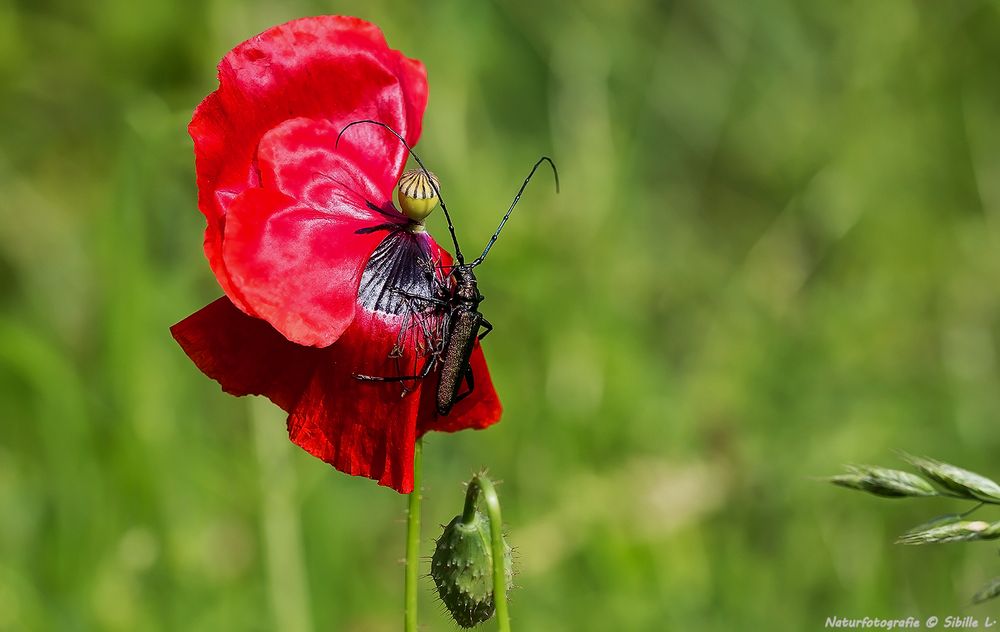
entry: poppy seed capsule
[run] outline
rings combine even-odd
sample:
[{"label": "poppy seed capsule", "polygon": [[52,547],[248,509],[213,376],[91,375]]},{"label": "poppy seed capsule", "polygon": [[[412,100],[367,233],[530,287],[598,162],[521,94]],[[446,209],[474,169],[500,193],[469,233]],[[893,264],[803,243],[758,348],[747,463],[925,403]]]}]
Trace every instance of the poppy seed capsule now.
[{"label": "poppy seed capsule", "polygon": [[[494,611],[491,540],[491,529],[489,520],[477,511],[471,524],[464,524],[461,516],[457,516],[451,521],[438,541],[431,563],[431,574],[441,599],[458,625],[464,628],[470,628],[489,619]],[[512,570],[511,549],[505,542],[504,566],[507,590],[511,587],[513,574]]]},{"label": "poppy seed capsule", "polygon": [[422,169],[406,170],[400,178],[397,189],[397,198],[402,211],[406,216],[415,221],[422,222],[436,206],[439,200],[434,187],[439,187],[439,182],[436,176],[429,171],[425,173]]}]

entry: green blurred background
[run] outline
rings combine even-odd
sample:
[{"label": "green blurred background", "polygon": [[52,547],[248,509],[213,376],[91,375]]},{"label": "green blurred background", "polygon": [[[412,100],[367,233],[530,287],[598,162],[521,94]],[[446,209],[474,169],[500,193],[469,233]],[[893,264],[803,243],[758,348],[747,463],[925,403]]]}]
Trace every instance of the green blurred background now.
[{"label": "green blurred background", "polygon": [[[895,535],[933,515],[965,508],[950,501],[882,501],[815,482],[845,462],[899,463],[893,449],[924,453],[1000,477],[998,338],[1000,331],[1000,10],[995,2],[602,1],[456,2],[0,1],[0,630],[326,630],[375,632],[401,629],[404,496],[335,471],[287,442],[281,413],[265,401],[229,398],[197,371],[171,339],[167,327],[221,294],[204,259],[187,121],[194,106],[216,86],[215,64],[233,45],[278,22],[318,13],[350,13],[378,22],[393,46],[427,63],[431,91],[420,152],[444,182],[464,242],[483,244],[535,157],[548,152],[557,159],[565,188],[555,197],[546,176],[532,186],[480,276],[484,310],[497,329],[485,345],[506,410],[504,422],[487,431],[431,436],[425,449],[425,545],[461,507],[464,479],[485,464],[497,478],[519,570],[511,611],[518,631],[821,629],[827,616],[998,615],[1000,604],[966,609],[970,595],[1000,570],[991,546],[894,547]],[[428,630],[452,630],[426,579],[421,619]]]}]

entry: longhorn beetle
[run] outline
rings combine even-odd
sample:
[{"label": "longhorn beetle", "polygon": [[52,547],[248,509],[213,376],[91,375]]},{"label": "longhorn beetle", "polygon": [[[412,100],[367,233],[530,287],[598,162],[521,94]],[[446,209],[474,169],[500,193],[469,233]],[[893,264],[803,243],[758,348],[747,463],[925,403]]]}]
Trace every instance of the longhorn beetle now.
[{"label": "longhorn beetle", "polygon": [[[420,167],[419,173],[404,174],[399,187],[409,186],[417,194],[410,196],[421,205],[416,212],[421,219],[433,208],[433,201],[428,199],[427,184],[440,202],[454,246],[457,264],[450,266],[450,271],[440,291],[441,297],[433,298],[398,292],[407,298],[432,304],[443,313],[441,337],[430,351],[430,356],[419,374],[404,376],[375,376],[355,374],[355,379],[373,382],[399,382],[426,378],[439,360],[442,366],[436,393],[436,407],[440,415],[447,415],[456,403],[471,393],[475,387],[470,361],[476,340],[484,338],[494,328],[478,309],[484,298],[479,291],[474,269],[482,264],[538,167],[546,161],[553,170],[557,194],[559,190],[558,171],[550,157],[543,156],[535,163],[481,254],[470,263],[466,263],[458,241],[454,226],[436,179],[402,136],[387,124],[369,119],[350,122],[338,133],[337,144],[348,128],[360,124],[373,124],[386,129],[400,141]],[[459,389],[464,379],[469,391],[460,394]]]}]

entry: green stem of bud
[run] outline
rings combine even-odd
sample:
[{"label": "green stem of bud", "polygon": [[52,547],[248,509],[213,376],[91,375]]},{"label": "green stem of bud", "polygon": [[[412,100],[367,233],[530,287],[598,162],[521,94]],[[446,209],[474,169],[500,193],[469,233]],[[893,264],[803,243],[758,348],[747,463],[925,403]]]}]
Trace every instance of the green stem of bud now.
[{"label": "green stem of bud", "polygon": [[480,495],[484,499],[490,524],[492,559],[493,595],[499,632],[510,632],[510,626],[507,599],[507,585],[504,566],[505,552],[502,530],[502,521],[500,504],[494,485],[484,473],[474,475],[468,486],[462,519],[464,524],[472,526],[476,513],[476,508]]},{"label": "green stem of bud", "polygon": [[419,567],[421,483],[422,439],[417,439],[414,449],[413,474],[413,490],[409,495],[407,523],[407,534],[405,572],[404,632],[417,632],[418,575]]}]

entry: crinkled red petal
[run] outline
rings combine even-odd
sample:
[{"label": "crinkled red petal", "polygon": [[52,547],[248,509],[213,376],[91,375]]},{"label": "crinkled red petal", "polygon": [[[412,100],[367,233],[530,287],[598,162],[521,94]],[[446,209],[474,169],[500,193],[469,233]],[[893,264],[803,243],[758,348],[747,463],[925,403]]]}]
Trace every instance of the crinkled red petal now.
[{"label": "crinkled red petal", "polygon": [[304,394],[289,416],[288,429],[291,440],[310,453],[346,473],[371,478],[402,493],[409,493],[413,488],[413,457],[421,388],[420,382],[410,382],[405,386],[411,390],[404,394],[404,385],[398,382],[378,383],[358,380],[354,375],[389,376],[409,375],[420,364],[409,344],[401,358],[391,357],[403,321],[399,317],[360,311],[353,323],[334,345],[326,350],[327,355],[314,373]]},{"label": "crinkled red petal", "polygon": [[385,236],[383,231],[364,232],[374,224],[370,218],[358,216],[356,209],[365,207],[353,195],[341,189],[324,210],[316,210],[278,192],[265,189],[252,189],[242,194],[229,209],[222,255],[231,280],[254,312],[267,321],[290,341],[306,346],[325,347],[336,341],[348,326],[353,318],[361,274],[371,252]]},{"label": "crinkled red petal", "polygon": [[248,316],[234,306],[227,297],[222,297],[171,327],[172,335],[195,364],[203,373],[219,382],[225,392],[239,396],[253,394],[264,395],[286,411],[290,411],[304,392],[324,351],[291,343],[264,321]]},{"label": "crinkled red petal", "polygon": [[[254,313],[229,278],[222,256],[226,214],[236,198],[247,189],[260,185],[254,162],[259,141],[268,130],[291,118],[304,117],[327,120],[337,130],[358,119],[373,118],[394,127],[413,145],[418,139],[427,96],[426,75],[422,64],[389,48],[377,26],[355,18],[326,16],[296,20],[273,28],[237,46],[219,63],[219,88],[199,105],[188,129],[195,143],[200,208],[208,220],[205,250],[220,285],[235,304],[248,313]],[[405,149],[387,134],[371,129],[345,135],[344,151],[352,154],[357,166],[383,195],[386,200],[406,158]]]}]

